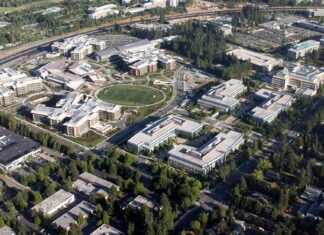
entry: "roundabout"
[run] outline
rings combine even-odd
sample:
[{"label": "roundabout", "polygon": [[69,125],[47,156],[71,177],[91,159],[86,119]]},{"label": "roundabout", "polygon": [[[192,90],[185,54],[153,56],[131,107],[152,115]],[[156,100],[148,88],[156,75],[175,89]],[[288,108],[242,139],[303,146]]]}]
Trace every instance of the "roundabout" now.
[{"label": "roundabout", "polygon": [[101,88],[96,94],[97,98],[105,102],[111,103],[128,107],[132,107],[149,106],[163,102],[165,98],[165,94],[161,91],[155,88],[143,85],[118,84]]}]

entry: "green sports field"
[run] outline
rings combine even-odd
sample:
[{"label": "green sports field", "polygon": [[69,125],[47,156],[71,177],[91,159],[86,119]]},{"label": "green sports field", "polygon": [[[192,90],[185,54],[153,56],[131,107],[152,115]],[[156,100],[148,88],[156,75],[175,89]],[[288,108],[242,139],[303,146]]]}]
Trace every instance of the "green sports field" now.
[{"label": "green sports field", "polygon": [[104,101],[125,106],[141,106],[154,104],[159,102],[163,100],[164,96],[163,92],[153,88],[147,86],[133,85],[125,85],[117,84],[119,85],[114,85],[106,87],[99,91],[97,95],[98,98]]}]

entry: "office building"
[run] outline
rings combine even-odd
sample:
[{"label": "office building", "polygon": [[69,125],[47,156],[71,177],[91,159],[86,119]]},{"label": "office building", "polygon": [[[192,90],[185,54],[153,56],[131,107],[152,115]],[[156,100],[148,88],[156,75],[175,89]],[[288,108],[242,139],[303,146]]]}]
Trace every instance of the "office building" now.
[{"label": "office building", "polygon": [[152,151],[164,142],[170,139],[179,135],[189,138],[199,133],[202,129],[203,125],[194,121],[182,117],[180,116],[171,115],[164,117],[153,123],[149,125],[141,131],[128,140],[127,145],[128,149],[134,152],[139,153],[143,151],[148,151],[148,152]]},{"label": "office building", "polygon": [[89,183],[83,180],[79,179],[77,179],[77,180],[73,182],[72,186],[76,191],[81,192],[88,196],[96,195],[104,197],[106,200],[108,197],[108,191],[104,189],[96,187],[91,183]]},{"label": "office building", "polygon": [[15,95],[14,91],[11,90],[6,88],[6,87],[0,85],[0,105],[3,106],[8,106],[14,103],[15,101]]},{"label": "office building", "polygon": [[317,90],[322,83],[323,85],[324,79],[324,69],[306,65],[302,65],[299,63],[292,63],[287,65],[284,69],[275,74],[272,78],[272,86],[276,88],[287,90],[291,90],[301,91],[302,94],[305,91],[311,91],[311,95],[316,94]]},{"label": "office building", "polygon": [[270,123],[277,118],[280,113],[288,109],[294,101],[294,99],[291,95],[285,94],[283,94],[269,90],[265,89],[262,89],[255,93],[255,94],[258,99],[262,100],[261,104],[260,104],[253,109],[252,109],[251,113],[250,113],[253,120],[260,123]]},{"label": "office building", "polygon": [[166,0],[150,0],[149,2],[145,2],[142,4],[145,9],[150,9],[159,7],[160,8],[165,8],[166,6]]},{"label": "office building", "polygon": [[123,233],[117,229],[113,227],[112,226],[107,224],[104,224],[102,225],[90,234],[91,235],[122,235],[125,233]]},{"label": "office building", "polygon": [[208,22],[214,25],[217,25],[222,32],[223,32],[225,36],[231,35],[232,33],[232,18],[230,17],[215,17],[217,18],[209,19]]},{"label": "office building", "polygon": [[288,50],[288,57],[292,58],[293,59],[298,59],[305,56],[306,54],[311,53],[314,51],[318,50],[320,46],[320,42],[319,41],[311,40],[307,40],[309,41],[305,41],[293,46],[293,47]]},{"label": "office building", "polygon": [[33,156],[41,150],[39,144],[25,137],[16,134],[0,126],[0,168],[4,170],[9,171],[20,167],[27,159],[29,157]]},{"label": "office building", "polygon": [[172,71],[175,70],[177,65],[176,66],[176,61],[173,57],[168,55],[163,55],[163,54],[158,57],[158,66],[163,69],[168,71]]},{"label": "office building", "polygon": [[74,90],[78,90],[84,83],[84,79],[80,76],[73,73],[67,72],[65,72],[66,68],[68,67],[69,63],[64,60],[58,60],[56,61],[52,61],[39,68],[32,72],[35,74],[35,75],[41,77],[45,83],[49,84],[48,85],[56,87],[57,86],[61,87],[64,89],[74,91]]},{"label": "office building", "polygon": [[273,69],[274,68],[278,66],[282,66],[283,62],[283,60],[281,59],[277,59],[273,57],[266,55],[266,54],[254,52],[243,48],[238,48],[227,52],[226,54],[229,55],[233,56],[243,61],[248,61],[254,66],[259,69],[263,71],[272,71]]},{"label": "office building", "polygon": [[82,201],[74,207],[64,214],[52,222],[52,225],[57,228],[61,228],[65,230],[65,231],[69,231],[71,227],[72,224],[78,224],[78,217],[81,216],[86,220],[89,216],[95,212],[96,208],[97,207],[88,202],[84,201]]},{"label": "office building", "polygon": [[118,55],[121,53],[133,53],[147,51],[154,49],[156,47],[156,43],[147,39],[141,39],[143,40],[138,40],[134,42],[126,43],[128,44],[118,46],[111,48],[98,52],[94,53],[96,54],[96,59],[99,61],[103,61],[108,60],[111,56]]},{"label": "office building", "polygon": [[151,200],[147,198],[140,195],[137,196],[137,197],[128,203],[127,207],[133,209],[131,210],[137,211],[141,210],[141,209],[144,205],[151,210],[159,210],[159,205]]},{"label": "office building", "polygon": [[324,9],[307,9],[306,12],[307,13],[309,17],[324,17]]},{"label": "office building", "polygon": [[153,73],[157,71],[157,61],[155,60],[146,60],[142,61],[139,61],[134,64],[133,64],[129,66],[131,73],[131,75],[138,76],[142,76],[148,73]]},{"label": "office building", "polygon": [[14,230],[10,227],[6,225],[5,225],[1,227],[0,228],[0,235],[14,235],[16,234]]},{"label": "office building", "polygon": [[109,4],[98,7],[92,7],[88,9],[89,13],[90,11],[89,18],[94,19],[99,19],[104,18],[108,16],[117,15],[119,14],[119,10],[117,9],[117,5],[113,4]]},{"label": "office building", "polygon": [[105,41],[94,38],[87,35],[77,35],[79,36],[70,37],[64,40],[63,42],[59,41],[54,42],[51,46],[52,50],[53,53],[57,53],[63,55],[67,55],[71,54],[71,59],[76,60],[83,60],[89,55],[95,51],[100,51],[106,49],[106,43]]},{"label": "office building", "polygon": [[322,33],[324,33],[324,24],[321,24],[317,22],[313,21],[301,21],[303,22],[298,22],[298,26],[302,27],[303,28],[315,31]]},{"label": "office building", "polygon": [[33,117],[33,121],[37,123],[41,123],[57,129],[61,130],[68,135],[75,137],[81,136],[91,129],[101,130],[96,126],[100,126],[100,122],[115,121],[121,117],[121,106],[112,104],[109,104],[83,94],[74,93],[70,93],[56,103],[56,107],[49,107],[39,103],[31,112]]},{"label": "office building", "polygon": [[[0,69],[0,97],[1,101],[0,102],[5,105],[9,105],[13,103],[14,101],[13,95],[14,96],[21,96],[34,92],[38,92],[42,90],[43,86],[42,80],[43,79],[39,78],[30,77],[26,74],[20,71],[9,68],[2,68],[4,69]],[[10,92],[13,91],[14,93]]]},{"label": "office building", "polygon": [[119,191],[119,186],[109,181],[103,179],[95,175],[88,172],[83,172],[83,173],[79,175],[79,177],[80,179],[89,183],[95,186],[109,191],[112,187],[115,187],[117,191],[118,189]]},{"label": "office building", "polygon": [[75,200],[75,195],[62,189],[61,189],[55,193],[38,204],[33,207],[32,208],[33,211],[43,214],[44,216],[48,216],[50,217],[59,211],[73,203]]},{"label": "office building", "polygon": [[244,143],[244,134],[233,131],[226,133],[220,133],[210,140],[205,143],[200,147],[194,147],[183,144],[176,145],[174,148],[169,151],[169,161],[171,165],[175,167],[194,174],[205,174],[214,169],[217,164],[223,162],[228,154],[238,149],[240,145]]},{"label": "office building", "polygon": [[210,108],[216,108],[221,111],[224,112],[230,111],[234,109],[239,105],[239,100],[234,97],[236,97],[247,89],[244,85],[242,81],[236,79],[232,79],[230,80],[225,82],[217,86],[212,87],[208,90],[206,94],[205,94],[198,100],[198,104]]}]

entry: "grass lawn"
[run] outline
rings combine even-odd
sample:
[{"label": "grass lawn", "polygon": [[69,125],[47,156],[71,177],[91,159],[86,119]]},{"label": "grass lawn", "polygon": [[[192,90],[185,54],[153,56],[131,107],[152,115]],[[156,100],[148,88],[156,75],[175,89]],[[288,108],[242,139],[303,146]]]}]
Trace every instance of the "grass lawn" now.
[{"label": "grass lawn", "polygon": [[7,12],[9,13],[12,12],[17,11],[21,11],[30,8],[34,7],[37,8],[47,8],[56,3],[62,2],[64,0],[39,0],[41,1],[31,2],[33,3],[24,4],[20,6],[16,7],[0,7],[0,14]]},{"label": "grass lawn", "polygon": [[83,135],[83,136],[75,138],[70,137],[68,138],[75,142],[86,147],[91,148],[95,146],[101,142],[106,138],[92,131],[88,131],[88,132]]},{"label": "grass lawn", "polygon": [[112,85],[102,89],[98,94],[98,98],[104,101],[111,103],[127,106],[141,106],[154,104],[159,102],[163,100],[164,96],[163,92],[153,88],[147,86],[133,85],[125,85],[120,84],[116,85]]}]

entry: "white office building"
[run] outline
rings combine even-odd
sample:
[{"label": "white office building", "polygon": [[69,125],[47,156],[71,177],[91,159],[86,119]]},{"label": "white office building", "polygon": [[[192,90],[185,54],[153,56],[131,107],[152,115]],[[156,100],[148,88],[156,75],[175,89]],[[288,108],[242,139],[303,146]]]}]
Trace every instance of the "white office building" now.
[{"label": "white office building", "polygon": [[293,59],[298,59],[304,57],[306,54],[311,53],[314,51],[315,51],[319,50],[320,46],[320,42],[318,41],[312,40],[308,40],[295,45],[291,48],[288,51],[288,57],[292,58]]},{"label": "white office building", "polygon": [[119,11],[117,5],[113,4],[109,4],[98,7],[93,7],[88,9],[89,13],[90,11],[89,18],[94,19],[99,19],[104,18],[108,16],[117,15],[119,14]]},{"label": "white office building", "polygon": [[240,47],[241,48],[234,49],[225,53],[228,55],[234,56],[240,60],[245,61],[250,61],[252,65],[253,65],[259,69],[265,71],[272,71],[273,69],[274,68],[278,66],[282,66],[283,62],[283,60],[282,59],[278,59],[268,55],[261,53],[259,53],[245,49]]},{"label": "white office building", "polygon": [[199,133],[202,129],[203,125],[194,121],[182,117],[180,116],[171,115],[164,117],[157,121],[149,125],[141,131],[128,140],[127,145],[128,149],[136,153],[139,153],[143,151],[148,151],[148,152],[152,151],[160,145],[171,138],[175,137],[178,135],[184,136],[189,138],[194,136],[194,135]]},{"label": "white office building", "polygon": [[288,109],[294,101],[295,100],[292,96],[287,94],[283,94],[269,90],[265,89],[260,89],[259,91],[255,93],[256,97],[262,100],[262,103],[255,107],[251,112],[251,116],[256,122],[263,123],[270,123],[277,118],[280,113]]},{"label": "white office building", "polygon": [[223,112],[226,112],[235,109],[239,104],[239,100],[235,98],[247,89],[244,85],[242,81],[236,79],[232,79],[230,80],[225,82],[217,86],[212,87],[208,90],[206,94],[205,94],[198,100],[198,104],[210,108],[216,108]]},{"label": "white office building", "polygon": [[194,147],[183,144],[176,145],[173,149],[169,151],[169,161],[171,165],[175,167],[186,171],[191,173],[198,174],[205,174],[214,169],[217,164],[225,160],[227,155],[232,152],[238,149],[240,145],[244,143],[244,134],[233,131],[226,133],[220,133],[212,139],[204,144],[200,147]]},{"label": "white office building", "polygon": [[68,135],[78,137],[83,135],[91,129],[95,129],[98,130],[97,126],[102,122],[115,121],[121,117],[121,106],[107,103],[98,100],[80,93],[80,94],[71,92],[57,102],[56,107],[50,107],[43,104],[38,104],[31,112],[33,116],[33,121],[36,123],[41,123],[57,129],[62,130]]},{"label": "white office building", "polygon": [[272,86],[276,88],[287,90],[295,90],[300,93],[304,93],[312,95],[316,94],[317,91],[320,85],[324,83],[324,69],[306,65],[303,65],[299,63],[290,63],[292,64],[287,64],[285,68],[277,73],[272,77]]},{"label": "white office building", "polygon": [[62,189],[52,195],[33,207],[32,208],[33,211],[37,212],[50,217],[57,212],[62,209],[73,203],[75,200],[75,195]]}]

